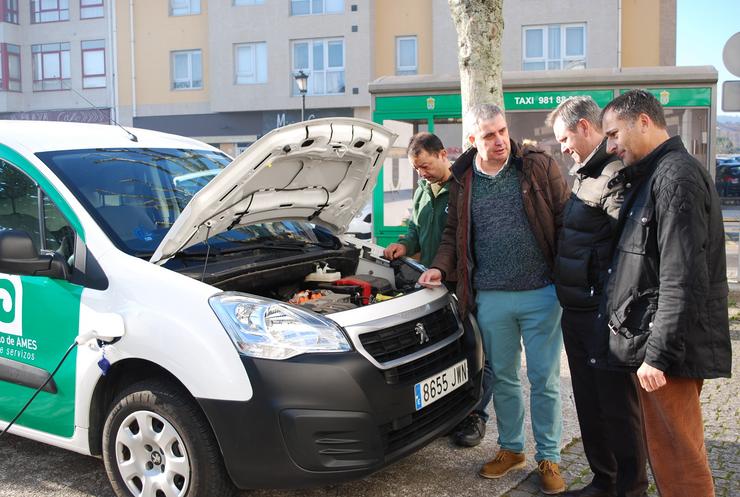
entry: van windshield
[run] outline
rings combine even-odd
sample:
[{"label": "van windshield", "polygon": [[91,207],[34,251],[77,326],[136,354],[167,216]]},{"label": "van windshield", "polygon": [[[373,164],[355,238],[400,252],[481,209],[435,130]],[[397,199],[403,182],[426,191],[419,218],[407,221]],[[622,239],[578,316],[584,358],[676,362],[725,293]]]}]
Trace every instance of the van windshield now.
[{"label": "van windshield", "polygon": [[[194,195],[219,173],[230,161],[229,157],[217,151],[181,149],[125,148],[43,152],[36,154],[68,187],[111,239],[121,250],[139,257],[151,256],[171,226]],[[304,243],[318,243],[311,224],[303,222],[289,222],[285,221],[246,226],[239,226],[211,238],[210,247],[217,250],[240,250],[261,241],[296,241]],[[201,243],[186,249],[185,254],[204,254],[207,248]]]}]

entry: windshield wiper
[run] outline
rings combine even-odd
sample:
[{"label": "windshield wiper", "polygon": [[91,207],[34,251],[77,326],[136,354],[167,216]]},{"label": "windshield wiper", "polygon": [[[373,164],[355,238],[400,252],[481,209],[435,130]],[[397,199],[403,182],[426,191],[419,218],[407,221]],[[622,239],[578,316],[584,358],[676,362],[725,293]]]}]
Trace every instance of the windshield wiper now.
[{"label": "windshield wiper", "polygon": [[247,250],[264,249],[269,249],[293,251],[301,251],[308,246],[315,245],[313,242],[287,241],[280,242],[257,240],[230,240],[241,245],[230,249],[222,249],[222,252],[235,252]]},{"label": "windshield wiper", "polygon": [[232,243],[243,245],[250,245],[254,247],[287,248],[288,249],[301,248],[309,246],[317,246],[323,248],[336,248],[337,244],[333,242],[317,242],[309,240],[287,239],[278,239],[263,237],[248,239],[241,239],[229,237],[222,234],[219,234],[212,237]]}]

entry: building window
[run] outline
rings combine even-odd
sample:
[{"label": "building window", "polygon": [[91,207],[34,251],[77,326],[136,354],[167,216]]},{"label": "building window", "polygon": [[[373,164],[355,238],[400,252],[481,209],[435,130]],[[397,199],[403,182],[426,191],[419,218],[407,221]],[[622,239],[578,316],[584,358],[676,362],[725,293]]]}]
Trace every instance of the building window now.
[{"label": "building window", "polygon": [[82,68],[82,84],[83,88],[104,88],[106,84],[105,57],[105,40],[93,40],[91,41],[81,41]]},{"label": "building window", "polygon": [[344,0],[291,0],[291,15],[295,16],[302,15],[322,14],[341,13],[344,11]]},{"label": "building window", "polygon": [[68,89],[70,77],[70,43],[52,43],[46,44],[32,45],[33,71],[33,90],[38,91],[59,90]]},{"label": "building window", "polygon": [[80,0],[80,18],[83,19],[101,18],[104,17],[104,0]]},{"label": "building window", "polygon": [[170,0],[170,16],[180,16],[195,15],[200,14],[200,0]]},{"label": "building window", "polygon": [[18,0],[0,0],[0,21],[16,24],[20,23],[19,22],[18,5]]},{"label": "building window", "polygon": [[69,0],[31,0],[31,23],[40,23],[62,21],[69,21]]},{"label": "building window", "polygon": [[238,156],[239,155],[248,149],[254,142],[238,142],[234,144],[234,157]]},{"label": "building window", "polygon": [[172,89],[178,90],[189,89],[203,89],[202,74],[201,50],[191,50],[189,51],[177,51],[171,53],[172,75]]},{"label": "building window", "polygon": [[[331,95],[344,94],[345,90],[344,69],[344,39],[319,39],[293,42],[293,75],[301,70],[308,74],[308,95]],[[292,74],[293,88],[292,95],[300,95]]]},{"label": "building window", "polygon": [[232,5],[238,6],[257,5],[264,4],[264,0],[234,0]]},{"label": "building window", "polygon": [[586,23],[541,26],[529,26],[523,28],[523,70],[549,70],[586,68]]},{"label": "building window", "polygon": [[0,45],[0,90],[5,91],[21,91],[20,47],[17,45],[2,43]]},{"label": "building window", "polygon": [[267,48],[265,42],[256,43],[240,44],[235,46],[235,84],[246,84],[265,83],[267,80]]},{"label": "building window", "polygon": [[402,75],[417,74],[418,70],[417,51],[417,37],[415,36],[396,37],[396,75]]}]

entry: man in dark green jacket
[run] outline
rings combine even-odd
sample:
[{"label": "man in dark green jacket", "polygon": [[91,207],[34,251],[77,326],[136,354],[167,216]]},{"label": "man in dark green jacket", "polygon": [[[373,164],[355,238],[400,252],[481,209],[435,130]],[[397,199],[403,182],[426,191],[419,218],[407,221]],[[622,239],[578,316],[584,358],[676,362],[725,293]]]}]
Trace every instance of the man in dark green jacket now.
[{"label": "man in dark green jacket", "polygon": [[[411,256],[420,253],[420,262],[428,267],[434,258],[440,243],[447,218],[449,182],[451,175],[451,165],[444,145],[436,135],[422,131],[411,138],[407,151],[410,162],[421,178],[413,198],[413,208],[406,235],[385,249],[384,256],[390,260],[405,256]],[[485,409],[492,399],[491,368],[486,360],[483,384],[484,393],[476,409],[453,432],[453,440],[458,446],[471,447],[480,444],[485,434],[488,415]]]},{"label": "man in dark green jacket", "polygon": [[436,253],[446,221],[450,171],[451,165],[444,147],[440,139],[432,133],[423,132],[415,135],[411,138],[407,151],[410,162],[420,177],[413,199],[413,207],[406,235],[401,237],[397,243],[390,244],[384,251],[384,256],[391,260],[405,256],[412,256],[420,252],[420,262],[428,267]]}]

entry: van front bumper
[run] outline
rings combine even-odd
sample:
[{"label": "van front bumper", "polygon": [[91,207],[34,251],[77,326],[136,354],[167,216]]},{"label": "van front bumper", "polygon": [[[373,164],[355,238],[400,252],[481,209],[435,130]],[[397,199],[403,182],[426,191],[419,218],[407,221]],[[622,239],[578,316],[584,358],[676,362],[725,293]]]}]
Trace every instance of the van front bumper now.
[{"label": "van front bumper", "polygon": [[[414,377],[405,376],[403,381],[395,380],[393,371],[378,369],[357,351],[333,354],[308,354],[283,361],[267,360],[241,357],[254,389],[254,398],[244,402],[203,399],[198,400],[213,428],[224,457],[226,468],[238,488],[294,488],[330,484],[358,478],[380,469],[448,432],[473,410],[481,394],[483,358],[480,336],[467,322],[465,332],[457,341],[434,354],[413,362],[420,372]],[[468,361],[469,379],[467,383],[420,410],[416,411],[413,390],[416,383],[444,370],[463,359]]]}]

